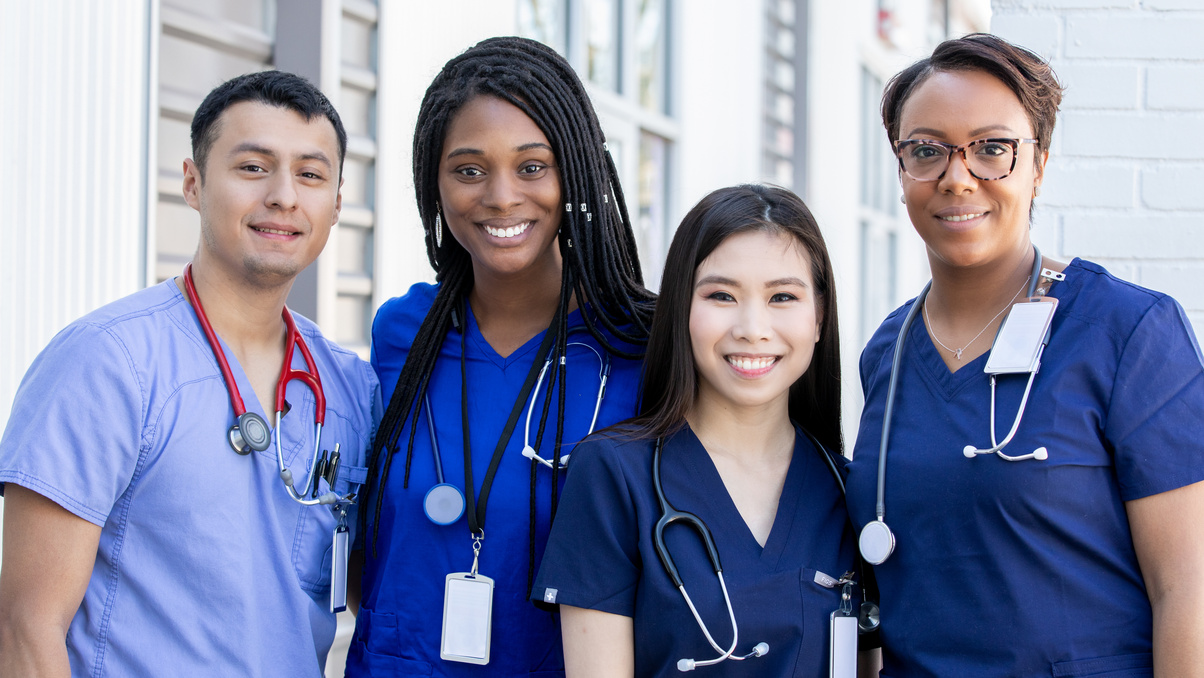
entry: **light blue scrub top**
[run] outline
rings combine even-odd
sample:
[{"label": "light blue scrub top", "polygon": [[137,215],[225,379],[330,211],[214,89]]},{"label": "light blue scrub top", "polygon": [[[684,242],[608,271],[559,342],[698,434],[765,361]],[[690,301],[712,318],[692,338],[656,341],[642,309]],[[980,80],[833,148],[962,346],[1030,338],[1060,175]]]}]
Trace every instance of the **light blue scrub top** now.
[{"label": "light blue scrub top", "polygon": [[[447,526],[434,524],[425,517],[421,502],[437,480],[425,412],[419,416],[408,489],[404,487],[406,447],[414,420],[402,430],[386,485],[378,537],[371,536],[376,507],[374,493],[361,509],[368,511],[362,604],[348,658],[346,676],[486,676],[493,678],[564,676],[560,631],[555,617],[528,602],[528,580],[542,555],[551,516],[551,469],[522,457],[526,412],[525,408],[506,447],[489,495],[479,573],[494,579],[491,658],[485,666],[441,660],[440,651],[445,578],[448,573],[469,571],[474,557],[466,516]],[[475,488],[478,495],[500,434],[543,339],[542,332],[504,359],[486,342],[468,308],[466,353],[468,402]],[[430,382],[430,398],[446,481],[464,489],[465,476],[461,409],[460,332],[452,328],[443,343]],[[435,296],[437,286],[421,283],[381,307],[374,321],[372,355],[386,398],[390,398],[414,337]],[[569,346],[566,367],[564,454],[586,435],[597,397],[599,360],[587,347]],[[635,414],[641,362],[613,357],[610,377],[596,425],[600,429]],[[559,387],[555,387],[540,455],[552,459]],[[547,380],[540,390],[531,426],[532,445],[548,389]],[[587,333],[572,333],[570,341],[599,346]],[[582,324],[579,312],[570,315],[569,326]],[[535,533],[531,534],[532,497],[535,504]],[[534,542],[535,562],[528,555]]]},{"label": "light blue scrub top", "polygon": [[[274,447],[242,457],[231,450],[225,434],[235,418],[223,379],[193,311],[172,280],[104,306],[62,330],[32,364],[19,390],[0,447],[0,482],[17,484],[46,496],[74,514],[103,528],[90,582],[66,638],[73,676],[155,677],[164,676],[320,676],[335,630],[335,617],[329,610],[331,548],[335,519],[328,507],[304,507],[289,499],[279,478]],[[334,489],[342,495],[364,480],[365,453],[380,409],[379,386],[368,364],[323,338],[311,321],[293,315],[315,359],[328,403],[321,447],[331,449],[339,442],[343,465]],[[291,409],[282,422],[284,456],[302,485],[313,448],[314,396],[301,381],[291,381],[286,392]],[[225,353],[245,404],[274,424],[274,415],[264,412],[233,353]],[[299,350],[295,351],[294,367],[305,369]]]},{"label": "light blue scrub top", "polygon": [[[885,519],[898,539],[894,554],[875,570],[880,590],[884,678],[1055,676],[1151,677],[1152,627],[1151,607],[1131,535],[1125,503],[1204,480],[1204,360],[1183,310],[1172,298],[1117,279],[1095,264],[1075,259],[1049,293],[1059,299],[1049,343],[1016,436],[1004,451],[1016,456],[1046,445],[1049,459],[1009,462],[990,454],[968,459],[961,451],[968,443],[984,449],[990,445],[990,392],[985,353],[951,374],[919,320],[911,326],[902,358],[887,458]],[[848,479],[848,505],[857,528],[874,519],[879,445],[895,340],[908,304],[885,320],[861,356],[861,377],[867,399]],[[1010,375],[998,377],[996,427],[1000,440],[1011,427],[1028,376]],[[1198,517],[1182,516],[1182,530],[1198,529]]]}]

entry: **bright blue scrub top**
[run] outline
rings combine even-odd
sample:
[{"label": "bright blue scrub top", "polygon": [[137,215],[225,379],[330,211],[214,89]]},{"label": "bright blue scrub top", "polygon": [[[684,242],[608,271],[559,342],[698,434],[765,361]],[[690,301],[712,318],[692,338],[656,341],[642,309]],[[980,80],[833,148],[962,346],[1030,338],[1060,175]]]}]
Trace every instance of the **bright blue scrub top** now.
[{"label": "bright blue scrub top", "polygon": [[[840,606],[840,589],[816,583],[817,570],[834,580],[855,567],[854,543],[843,498],[825,460],[800,430],[772,529],[764,548],[758,544],[731,499],[708,453],[688,426],[665,440],[661,465],[662,482],[667,501],[679,510],[694,513],[709,527],[718,550],[739,631],[738,655],[746,654],[760,641],[770,645],[768,655],[697,668],[700,676],[815,677],[828,676],[829,615]],[[653,546],[653,530],[661,515],[652,480],[652,440],[622,440],[603,433],[578,446],[532,599],[633,617],[636,676],[677,675],[678,659],[708,660],[717,657],[678,590],[673,586]],[[726,649],[732,640],[731,623],[717,578],[697,531],[674,523],[664,530],[666,543],[691,598],[716,642]]]},{"label": "bright blue scrub top", "polygon": [[[1008,462],[992,454],[966,459],[963,446],[989,447],[990,393],[984,355],[951,374],[919,321],[910,328],[899,377],[886,470],[886,521],[899,540],[893,556],[875,570],[881,591],[884,677],[923,676],[1151,676],[1151,611],[1132,541],[1124,503],[1204,480],[1204,367],[1199,347],[1180,306],[1170,297],[1118,280],[1097,265],[1076,259],[1065,270],[1066,280],[1053,285],[1050,295],[1059,299],[1051,336],[1017,435],[1004,451],[1016,456],[1046,445],[1049,459]],[[861,356],[861,375],[866,402],[849,477],[849,507],[858,528],[874,518],[879,441],[894,344],[909,303],[885,320]],[[1010,430],[1028,376],[1012,375],[998,378],[996,423],[999,440]],[[1183,516],[1183,529],[1199,529],[1192,517]]]},{"label": "bright blue scrub top", "polygon": [[[71,324],[52,340],[28,371],[17,394],[0,449],[0,480],[33,490],[102,529],[91,578],[66,640],[73,676],[103,677],[320,676],[337,623],[329,608],[332,539],[336,521],[328,506],[302,506],[289,498],[279,476],[274,448],[244,456],[234,453],[226,438],[234,416],[225,384],[194,312],[172,279],[107,305]],[[364,481],[366,451],[380,412],[379,389],[369,364],[323,338],[314,324],[294,313],[295,321],[315,360],[328,403],[321,447],[331,451],[338,442],[343,464],[334,488],[343,495]],[[282,423],[284,457],[302,485],[314,446],[314,395],[301,381],[291,381],[285,394],[292,407]],[[264,412],[236,357],[222,344],[245,405],[274,425],[274,413]],[[300,350],[294,352],[293,368],[305,369]],[[348,517],[349,529],[356,529],[354,507]]]},{"label": "bright blue scrub top", "polygon": [[[386,486],[377,542],[372,542],[372,523],[365,534],[364,597],[348,659],[347,676],[562,676],[564,667],[557,618],[528,602],[528,578],[542,557],[551,511],[551,469],[522,457],[526,405],[509,441],[489,495],[479,571],[495,581],[490,663],[483,666],[444,661],[439,657],[446,574],[469,571],[474,557],[466,516],[445,527],[426,519],[421,502],[436,478],[425,412],[419,417],[409,487],[403,487],[405,457],[412,421],[403,429]],[[477,496],[499,437],[545,334],[540,333],[506,358],[499,356],[483,337],[469,307],[467,322],[468,405]],[[430,381],[429,392],[446,482],[465,487],[461,416],[460,332],[450,328]],[[388,402],[412,341],[435,296],[437,286],[420,284],[382,306],[374,320],[372,358]],[[600,361],[590,349],[570,345],[566,364],[568,391],[566,399],[565,452],[587,434],[599,385]],[[610,377],[597,422],[598,429],[635,415],[641,362],[612,357]],[[555,388],[540,455],[552,459],[559,388]],[[530,425],[533,444],[548,385],[546,378]],[[569,342],[585,342],[601,351],[588,332],[575,332]],[[530,533],[532,495],[535,499],[536,526],[534,537]],[[365,506],[370,520],[375,510],[375,493]],[[570,315],[570,326],[582,324],[579,312]],[[534,538],[537,562],[530,562],[529,549]]]}]

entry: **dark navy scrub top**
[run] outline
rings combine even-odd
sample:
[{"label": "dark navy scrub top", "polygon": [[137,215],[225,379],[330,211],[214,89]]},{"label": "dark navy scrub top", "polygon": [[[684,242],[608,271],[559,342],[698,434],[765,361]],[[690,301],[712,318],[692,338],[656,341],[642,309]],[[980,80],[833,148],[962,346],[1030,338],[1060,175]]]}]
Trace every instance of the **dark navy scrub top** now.
[{"label": "dark navy scrub top", "polygon": [[[564,675],[559,626],[554,616],[529,603],[528,576],[538,566],[551,518],[551,469],[522,457],[526,406],[508,443],[489,496],[478,571],[494,580],[491,661],[483,666],[445,661],[439,657],[446,574],[469,571],[474,558],[466,516],[445,527],[427,520],[421,503],[436,477],[425,412],[420,413],[408,489],[403,487],[406,448],[413,420],[403,430],[387,483],[377,542],[372,542],[375,495],[362,507],[370,518],[365,536],[364,596],[348,658],[347,676],[428,676],[551,677]],[[503,359],[485,340],[468,308],[466,354],[474,478],[477,496],[499,437],[545,334],[541,333]],[[373,325],[372,363],[381,381],[384,401],[390,400],[412,341],[435,296],[437,286],[420,284],[380,307]],[[444,341],[430,383],[430,397],[446,482],[465,487],[461,406],[460,333],[452,327]],[[583,346],[569,346],[566,366],[568,390],[565,401],[565,452],[587,434],[599,385],[600,360]],[[641,362],[613,357],[610,377],[596,425],[599,429],[635,414]],[[540,455],[552,459],[559,387],[555,388]],[[530,426],[533,445],[548,385],[545,378]],[[536,499],[535,564],[529,559],[532,491]],[[569,339],[601,349],[587,332],[576,332]],[[569,318],[570,327],[583,323],[576,311]]]},{"label": "dark navy scrub top", "polygon": [[[985,354],[951,374],[919,321],[910,328],[899,377],[886,474],[886,521],[898,538],[894,554],[875,570],[880,589],[885,678],[940,676],[1106,676],[1110,678],[1151,676],[1151,609],[1133,546],[1124,502],[1171,490],[1204,479],[1204,369],[1198,344],[1180,306],[1170,297],[1118,280],[1096,265],[1075,259],[1050,294],[1059,299],[1051,336],[1018,432],[1004,452],[1016,456],[1046,445],[1049,459],[1008,462],[992,454],[966,459],[963,446],[990,447],[990,394]],[[879,442],[894,344],[909,303],[885,320],[861,356],[861,375],[866,402],[849,477],[849,505],[857,528],[874,519]],[[999,440],[1010,430],[1028,376],[1011,375],[998,378],[996,423]],[[1184,516],[1184,529],[1198,529],[1197,521]]]},{"label": "dark navy scrub top", "polygon": [[[760,641],[770,645],[767,656],[697,668],[700,676],[827,676],[830,613],[839,606],[840,591],[816,583],[816,570],[835,579],[854,567],[853,541],[842,496],[822,455],[801,431],[797,433],[795,448],[771,532],[763,548],[758,544],[731,499],[712,460],[688,426],[665,441],[661,465],[663,488],[670,503],[703,519],[713,534],[739,629],[738,654],[746,654]],[[676,663],[683,658],[706,660],[716,657],[680,593],[672,584],[653,547],[653,529],[661,514],[653,486],[651,467],[653,440],[622,440],[595,435],[577,448],[532,599],[633,617],[636,676],[677,675]],[[726,649],[732,638],[731,625],[719,584],[697,532],[681,525],[669,525],[664,537],[690,596],[717,643]]]}]

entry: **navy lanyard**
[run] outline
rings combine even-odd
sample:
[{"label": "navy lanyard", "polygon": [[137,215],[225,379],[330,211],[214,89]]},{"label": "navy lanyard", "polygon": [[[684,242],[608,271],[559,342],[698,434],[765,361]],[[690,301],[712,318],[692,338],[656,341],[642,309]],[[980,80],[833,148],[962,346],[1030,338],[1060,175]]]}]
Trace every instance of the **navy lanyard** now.
[{"label": "navy lanyard", "polygon": [[471,535],[483,534],[488,496],[503,455],[533,387],[546,356],[556,336],[555,319],[545,332],[545,336],[535,357],[519,395],[515,401],[507,423],[500,436],[484,479],[478,504],[473,476],[471,444],[468,405],[468,388],[466,368],[466,338],[468,331],[467,315],[463,303],[460,309],[460,315],[464,320],[460,342],[461,400],[465,482],[466,511]]}]

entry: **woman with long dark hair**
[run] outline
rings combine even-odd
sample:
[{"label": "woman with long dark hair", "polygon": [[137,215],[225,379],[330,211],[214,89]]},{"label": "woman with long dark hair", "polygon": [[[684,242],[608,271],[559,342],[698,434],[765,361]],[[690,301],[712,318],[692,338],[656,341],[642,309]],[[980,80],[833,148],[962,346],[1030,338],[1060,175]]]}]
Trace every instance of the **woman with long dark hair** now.
[{"label": "woman with long dark hair", "polygon": [[[639,416],[579,444],[532,599],[560,605],[568,676],[650,676],[697,668],[705,675],[828,676],[831,615],[841,609],[842,594],[856,575],[854,544],[842,495],[838,318],[832,267],[818,226],[802,201],[785,189],[753,185],[720,189],[704,198],[684,219],[671,244],[645,360],[643,405]],[[665,525],[662,516],[687,511],[708,527],[723,575],[689,518]],[[852,634],[838,639],[855,652],[856,623],[852,618]]]},{"label": "woman with long dark hair", "polygon": [[487,39],[448,62],[427,90],[418,116],[413,152],[415,192],[437,285],[419,284],[381,307],[373,325],[372,357],[388,407],[377,434],[364,501],[363,594],[348,663],[347,675],[504,676],[563,674],[557,620],[526,602],[556,504],[572,446],[590,432],[635,413],[639,368],[654,298],[643,286],[630,221],[617,173],[585,90],[568,63],[547,46],[520,38]]}]

